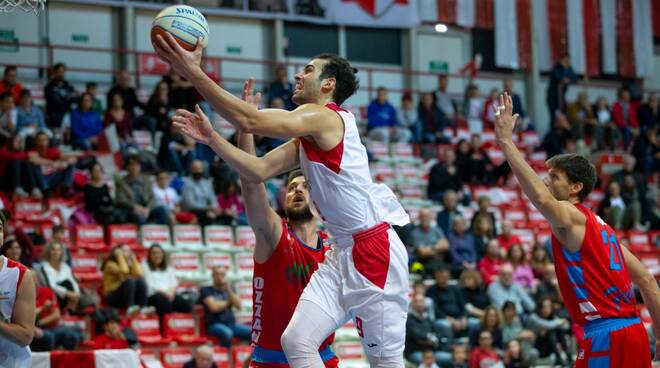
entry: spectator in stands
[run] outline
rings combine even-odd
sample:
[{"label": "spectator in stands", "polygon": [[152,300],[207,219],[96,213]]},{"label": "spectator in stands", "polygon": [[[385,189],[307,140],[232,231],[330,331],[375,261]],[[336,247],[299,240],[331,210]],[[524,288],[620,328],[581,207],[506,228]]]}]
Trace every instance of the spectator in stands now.
[{"label": "spectator in stands", "polygon": [[[144,110],[147,107],[138,99],[136,91],[131,85],[131,78],[129,72],[125,70],[121,70],[116,77],[116,83],[108,92],[107,97],[106,106],[110,107],[113,103],[112,99],[114,94],[119,93],[122,97],[124,109],[129,112],[132,116],[136,116],[135,108],[138,107]],[[159,83],[157,87],[161,84]]]},{"label": "spectator in stands", "polygon": [[469,337],[471,346],[478,346],[479,342],[479,336],[482,331],[486,331],[490,332],[493,339],[493,347],[500,350],[504,349],[501,325],[501,318],[499,310],[493,306],[487,306],[484,311],[483,315],[480,320],[479,329],[472,330]]},{"label": "spectator in stands", "polygon": [[552,265],[552,263],[546,249],[545,245],[541,242],[537,242],[532,249],[530,263],[534,275],[536,279],[542,279],[546,268],[548,265]]},{"label": "spectator in stands", "polygon": [[203,164],[199,159],[192,162],[190,170],[190,177],[185,178],[182,193],[182,207],[187,211],[196,213],[199,224],[206,225],[217,221],[219,216],[224,215],[218,204],[210,179],[205,177]]},{"label": "spectator in stands", "polygon": [[537,283],[527,257],[527,254],[524,249],[520,244],[514,244],[507,250],[507,261],[513,266],[513,282],[523,287],[528,291],[534,290]]},{"label": "spectator in stands", "polygon": [[183,313],[190,313],[192,309],[192,305],[185,300],[181,295],[177,293],[178,282],[174,270],[168,264],[167,254],[159,244],[152,244],[149,248],[146,257],[141,266],[144,271],[144,279],[147,286],[147,304],[155,307],[157,314],[162,317],[163,315],[174,312]]},{"label": "spectator in stands", "polygon": [[53,66],[50,82],[45,86],[44,93],[46,101],[46,107],[47,123],[50,128],[60,128],[65,115],[70,112],[71,106],[77,96],[76,92],[72,85],[65,79],[66,65],[62,63],[58,63]]},{"label": "spectator in stands", "polygon": [[120,319],[117,314],[110,314],[101,324],[101,328],[103,333],[96,336],[92,339],[92,344],[93,349],[127,349],[129,346],[125,333],[121,330]]},{"label": "spectator in stands", "polygon": [[536,312],[531,315],[528,321],[529,327],[536,335],[535,347],[539,352],[539,357],[546,358],[554,354],[554,364],[562,366],[568,365],[568,358],[566,351],[568,345],[567,336],[570,332],[570,320],[563,318],[555,317],[552,301],[546,297],[541,300],[538,304]]},{"label": "spectator in stands", "polygon": [[401,105],[397,112],[397,120],[401,128],[408,129],[412,134],[413,142],[418,143],[422,143],[418,134],[417,131],[420,125],[419,117],[418,112],[413,103],[412,94],[409,92],[405,92],[407,93],[402,94],[401,101]]},{"label": "spectator in stands", "polygon": [[16,129],[17,120],[18,114],[18,110],[14,107],[13,96],[8,92],[0,94],[0,142],[4,143],[8,139],[15,133]]},{"label": "spectator in stands", "polygon": [[201,345],[194,350],[193,355],[193,359],[185,363],[182,368],[218,368],[213,358],[213,350],[210,346],[206,345]]},{"label": "spectator in stands", "polygon": [[471,351],[469,368],[492,367],[497,367],[497,364],[502,364],[499,356],[493,347],[493,336],[489,331],[485,330],[479,333],[478,345]]},{"label": "spectator in stands", "polygon": [[443,210],[438,213],[436,221],[439,227],[443,232],[445,234],[449,234],[450,226],[453,222],[455,217],[462,217],[462,212],[457,209],[457,193],[449,189],[444,191],[443,196]]},{"label": "spectator in stands", "polygon": [[405,355],[406,359],[418,365],[422,363],[423,359],[423,355],[425,351],[435,351],[433,355],[433,362],[439,362],[448,361],[450,358],[448,353],[440,350],[440,338],[437,334],[434,327],[434,323],[428,316],[425,309],[425,299],[423,294],[414,294],[412,298],[411,309],[408,314],[406,325],[406,334]]},{"label": "spectator in stands", "polygon": [[71,112],[71,131],[73,146],[85,150],[90,150],[98,145],[98,136],[103,132],[103,124],[101,116],[97,111],[92,110],[93,104],[93,96],[88,93],[83,93],[80,98],[79,103],[77,108]]},{"label": "spectator in stands", "polygon": [[[156,129],[163,131],[168,127],[169,121],[172,112],[172,106],[169,99],[169,87],[167,83],[163,81],[159,81],[155,86],[147,103],[145,113],[150,117],[152,121],[147,123],[146,128],[152,132]],[[128,106],[124,107],[130,111]]]},{"label": "spectator in stands", "polygon": [[584,139],[585,136],[591,138],[593,137],[596,124],[597,124],[597,120],[593,113],[592,107],[586,92],[580,92],[578,95],[577,100],[572,103],[568,106],[567,117],[570,123],[573,137],[577,139]]},{"label": "spectator in stands", "polygon": [[544,269],[542,276],[537,286],[534,298],[537,303],[544,298],[549,298],[552,302],[554,306],[554,310],[557,311],[565,310],[563,303],[563,299],[560,293],[556,272],[553,264],[547,264]]},{"label": "spectator in stands", "polygon": [[550,131],[545,136],[541,144],[541,148],[547,152],[547,157],[551,157],[564,152],[564,148],[568,140],[573,138],[570,129],[570,125],[565,115],[561,113],[555,113],[554,124]]},{"label": "spectator in stands", "polygon": [[473,318],[480,319],[484,314],[484,310],[490,305],[490,301],[486,293],[486,289],[484,287],[480,273],[475,270],[465,270],[460,274],[459,284],[463,298],[466,304],[465,306],[469,318]]},{"label": "spectator in stands", "polygon": [[495,237],[495,225],[496,221],[494,213],[490,211],[491,201],[489,197],[485,195],[481,195],[477,200],[478,206],[478,211],[474,213],[471,222],[470,228],[474,230],[476,222],[482,217],[487,219],[490,225],[489,232],[484,235],[491,237]]},{"label": "spectator in stands", "polygon": [[500,246],[503,250],[507,251],[512,245],[517,244],[522,244],[522,241],[518,235],[513,233],[513,226],[511,221],[507,219],[503,219],[501,223],[501,234],[497,237]]},{"label": "spectator in stands", "polygon": [[235,180],[229,180],[221,183],[221,189],[216,198],[218,203],[219,213],[218,219],[221,224],[228,225],[247,225],[246,217],[239,187]]},{"label": "spectator in stands", "polygon": [[38,132],[35,138],[35,146],[33,150],[28,151],[28,161],[31,166],[31,171],[35,181],[36,187],[31,194],[36,197],[42,197],[42,193],[51,194],[60,184],[64,189],[65,196],[72,196],[72,191],[74,167],[77,161],[75,156],[61,153],[57,147],[50,147],[50,140],[47,134],[43,132]]},{"label": "spectator in stands", "polygon": [[444,265],[439,265],[435,272],[435,284],[427,289],[426,296],[432,298],[435,309],[435,326],[441,338],[446,338],[449,345],[453,343],[455,336],[465,335],[468,331],[468,323],[466,306],[461,291],[457,286],[449,284],[450,274],[449,268]]},{"label": "spectator in stands", "polygon": [[493,224],[489,218],[484,216],[480,216],[482,217],[478,217],[477,222],[469,229],[473,235],[474,239],[475,249],[477,253],[478,258],[482,258],[485,253],[488,242],[492,239],[494,239],[493,232],[494,234]]},{"label": "spectator in stands", "polygon": [[[143,271],[136,256],[127,245],[119,244],[111,249],[106,259],[101,266],[101,270],[103,274],[103,291],[107,304],[120,309],[127,308],[126,313],[131,316],[139,312],[146,304],[146,300],[147,286],[143,277]],[[149,309],[142,309],[145,314]]]},{"label": "spectator in stands", "polygon": [[517,340],[511,340],[506,346],[506,350],[504,354],[504,363],[507,368],[527,368],[531,366],[530,362],[524,357],[520,342]]},{"label": "spectator in stands", "polygon": [[473,133],[470,139],[470,150],[468,162],[469,168],[469,183],[480,185],[483,184],[490,184],[496,182],[493,180],[494,168],[487,153],[483,147],[480,134]]},{"label": "spectator in stands", "polygon": [[170,178],[168,172],[163,170],[161,170],[156,173],[156,182],[153,187],[153,191],[157,205],[163,206],[168,210],[169,216],[169,224],[173,225],[178,222],[191,223],[196,221],[196,217],[193,213],[185,212],[181,211],[181,198],[174,188],[170,187]]},{"label": "spectator in stands", "polygon": [[453,270],[453,275],[459,275],[463,269],[475,269],[476,265],[477,255],[474,243],[474,238],[471,233],[467,230],[466,222],[464,218],[460,216],[453,218],[452,226],[452,230],[448,235],[450,249],[450,253]]},{"label": "spectator in stands", "polygon": [[23,263],[22,256],[22,248],[18,240],[15,237],[11,236],[6,238],[4,242],[0,248],[0,254],[14,261],[18,262]]},{"label": "spectator in stands", "polygon": [[612,119],[620,131],[623,136],[624,142],[624,148],[627,149],[632,141],[639,135],[639,124],[637,110],[637,105],[631,102],[630,92],[625,89],[620,89],[618,93],[618,100],[612,107]]},{"label": "spectator in stands", "polygon": [[618,182],[620,186],[624,186],[624,180],[626,176],[632,176],[634,180],[634,186],[637,191],[641,194],[645,191],[645,181],[638,169],[637,160],[635,156],[629,155],[625,155],[623,161],[623,167],[619,170],[613,173],[610,180]]},{"label": "spectator in stands", "polygon": [[194,110],[196,99],[196,91],[192,84],[173,70],[171,68],[170,71],[163,79],[169,84],[169,99],[170,105],[174,108],[182,108],[188,110]]},{"label": "spectator in stands", "polygon": [[204,308],[204,321],[206,328],[206,334],[219,339],[222,346],[229,347],[234,337],[244,340],[249,340],[251,336],[251,327],[236,323],[233,308],[240,308],[240,300],[229,283],[226,279],[225,270],[221,267],[215,267],[212,272],[212,276],[213,282],[212,286],[203,287],[200,291],[200,301]]},{"label": "spectator in stands", "polygon": [[516,311],[518,314],[522,314],[526,312],[531,312],[535,309],[535,304],[533,300],[521,286],[513,283],[513,267],[509,264],[505,264],[500,267],[498,280],[491,283],[488,289],[488,294],[493,304],[498,308],[502,308],[502,307],[506,301],[512,301],[516,307]]},{"label": "spectator in stands", "polygon": [[484,106],[481,117],[483,124],[484,130],[493,130],[495,125],[495,112],[494,107],[499,106],[499,95],[500,91],[496,88],[492,88],[490,92],[488,97],[484,104]]},{"label": "spectator in stands", "polygon": [[434,92],[434,97],[436,105],[443,113],[448,120],[449,125],[455,126],[455,121],[460,117],[460,112],[457,108],[447,89],[448,85],[448,75],[438,75],[438,89]]},{"label": "spectator in stands", "polygon": [[577,78],[570,64],[570,58],[568,54],[564,54],[558,61],[553,68],[551,72],[547,90],[546,101],[550,115],[551,126],[556,123],[555,118],[557,111],[564,113],[566,113],[567,103],[566,105],[565,95],[569,85],[576,82]]},{"label": "spectator in stands", "polygon": [[17,134],[23,135],[27,134],[32,135],[38,131],[46,129],[45,121],[43,113],[41,109],[34,105],[30,91],[26,89],[21,92],[19,105],[17,109],[17,121],[16,130]]},{"label": "spectator in stands", "polygon": [[519,340],[523,348],[524,355],[527,357],[537,356],[538,352],[533,347],[535,336],[532,330],[524,329],[522,321],[519,315],[517,314],[515,304],[511,301],[506,301],[501,308],[502,314],[502,335],[503,343],[506,344],[514,340]]},{"label": "spectator in stands", "polygon": [[75,350],[81,342],[83,337],[81,332],[76,328],[60,324],[61,312],[55,292],[50,288],[42,284],[40,277],[35,277],[35,281],[37,285],[35,334],[35,338],[31,345],[31,349],[38,351],[48,351],[55,350],[55,347],[61,347],[66,350]]},{"label": "spectator in stands", "polygon": [[468,347],[464,344],[456,344],[452,346],[452,361],[450,367],[453,368],[469,368],[469,362]]},{"label": "spectator in stands", "polygon": [[285,110],[293,110],[296,106],[291,100],[294,90],[294,85],[288,79],[287,67],[284,65],[279,65],[275,71],[275,80],[268,85],[267,93],[269,106],[275,98],[279,98],[283,100]]},{"label": "spectator in stands", "polygon": [[423,264],[425,268],[434,261],[439,261],[446,262],[449,249],[449,243],[443,231],[438,227],[433,225],[433,214],[430,208],[422,208],[419,213],[419,225],[412,230],[411,237],[411,245],[415,250],[416,260]]},{"label": "spectator in stands", "polygon": [[[423,280],[418,280],[413,283],[412,288],[412,294],[420,294],[424,296],[425,302],[425,312],[428,318],[430,318],[433,322],[435,319],[435,308],[432,299],[426,295],[427,288]],[[409,310],[412,310],[412,304],[409,305]]]},{"label": "spectator in stands", "polygon": [[157,158],[159,166],[163,169],[176,172],[178,176],[182,176],[188,173],[191,162],[194,159],[196,146],[194,141],[188,137],[180,133],[170,121],[165,125],[165,130],[162,136]]},{"label": "spectator in stands", "polygon": [[461,138],[456,145],[455,149],[456,159],[456,165],[458,174],[462,182],[465,183],[472,184],[471,179],[471,166],[470,160],[471,152],[471,148],[470,144],[467,139]]},{"label": "spectator in stands", "polygon": [[34,186],[29,166],[27,161],[28,155],[23,149],[22,140],[20,136],[12,136],[4,145],[0,147],[0,178],[4,179],[0,181],[0,189],[15,194],[19,197],[27,197],[29,192]]},{"label": "spectator in stands", "polygon": [[[92,105],[92,110],[98,112],[99,116],[103,116],[105,112],[101,100],[97,98],[97,83],[95,82],[87,82],[86,85],[85,93],[91,94],[93,102]],[[109,107],[111,105],[105,105]]]},{"label": "spectator in stands", "polygon": [[370,139],[387,143],[392,142],[410,142],[413,133],[406,127],[400,126],[397,117],[397,113],[395,109],[387,99],[387,90],[383,87],[379,87],[377,91],[377,98],[369,104],[367,114],[367,125],[368,135]]},{"label": "spectator in stands", "polygon": [[660,125],[654,125],[645,130],[637,139],[634,144],[632,153],[638,162],[638,171],[646,177],[652,176],[652,173],[660,171]]},{"label": "spectator in stands", "polygon": [[478,269],[486,285],[489,286],[492,282],[497,281],[501,266],[505,263],[502,257],[502,249],[497,239],[492,239],[487,242],[485,256],[479,260]]},{"label": "spectator in stands", "polygon": [[422,360],[418,367],[419,368],[439,368],[439,367],[436,362],[435,352],[432,350],[425,350],[422,354]]},{"label": "spectator in stands", "polygon": [[415,141],[418,143],[449,143],[449,139],[444,136],[444,131],[448,124],[448,122],[443,111],[433,102],[433,94],[429,92],[427,93],[423,93],[419,103],[417,112],[419,120],[415,134]]},{"label": "spectator in stands", "polygon": [[660,126],[660,104],[658,100],[657,94],[654,92],[650,92],[647,98],[647,102],[639,107],[638,112],[638,119],[640,126],[643,131],[647,130],[653,126]]},{"label": "spectator in stands", "polygon": [[110,195],[110,191],[103,177],[103,167],[98,162],[91,165],[89,172],[89,179],[87,184],[84,189],[84,196],[85,210],[92,215],[97,222],[101,224],[107,225],[115,223],[120,223],[122,219],[119,213],[114,206],[113,200]]},{"label": "spectator in stands", "polygon": [[624,177],[624,185],[622,186],[616,181],[611,182],[600,205],[599,213],[602,218],[606,222],[616,230],[624,229],[627,230],[634,228],[644,231],[640,223],[641,217],[641,206],[639,194],[635,185],[635,181],[633,175],[628,175]]},{"label": "spectator in stands", "polygon": [[139,156],[129,156],[126,160],[126,167],[127,175],[116,182],[116,206],[122,210],[129,222],[136,223],[141,225],[149,221],[160,224],[167,224],[169,220],[169,216],[165,207],[157,205],[152,188],[151,179],[145,175],[141,175],[141,164]]},{"label": "spectator in stands", "polygon": [[596,149],[601,150],[607,146],[610,150],[614,151],[616,147],[616,143],[619,136],[618,128],[612,119],[612,115],[608,106],[607,101],[604,96],[598,98],[594,107],[594,115],[597,120],[597,125],[595,131]]},{"label": "spectator in stands", "polygon": [[8,91],[11,95],[15,104],[19,104],[20,95],[23,90],[22,84],[17,81],[17,67],[12,65],[7,65],[4,70],[3,78],[0,82],[0,94],[3,94]]},{"label": "spectator in stands", "polygon": [[446,191],[450,190],[456,193],[462,193],[463,184],[461,179],[458,174],[458,170],[455,164],[456,158],[454,151],[448,150],[444,152],[443,161],[437,163],[432,166],[429,175],[429,181],[427,189],[427,194],[428,198],[438,202],[441,201]]},{"label": "spectator in stands", "polygon": [[482,116],[485,101],[479,94],[479,87],[473,83],[467,86],[464,98],[463,110],[463,114],[467,120],[469,129],[472,132],[476,132],[480,133],[483,129]]},{"label": "spectator in stands", "polygon": [[130,146],[136,146],[133,136],[133,116],[129,111],[125,109],[122,95],[118,92],[115,92],[107,97],[110,103],[106,112],[103,123],[104,128],[114,124],[122,151],[123,151]]},{"label": "spectator in stands", "polygon": [[74,277],[71,269],[66,262],[66,257],[63,244],[52,242],[46,246],[43,256],[42,269],[46,282],[47,286],[51,288],[57,295],[60,307],[66,311],[74,311],[78,310],[79,302],[81,298],[81,292],[78,283]]}]

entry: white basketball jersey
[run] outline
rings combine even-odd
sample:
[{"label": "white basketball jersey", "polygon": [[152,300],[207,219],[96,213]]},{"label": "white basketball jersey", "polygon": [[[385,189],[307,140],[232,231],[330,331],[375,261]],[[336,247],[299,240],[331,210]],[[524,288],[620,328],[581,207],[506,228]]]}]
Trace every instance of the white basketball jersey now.
[{"label": "white basketball jersey", "polygon": [[[4,322],[10,322],[12,317],[18,288],[26,270],[26,267],[1,255],[0,258],[0,316]],[[22,347],[0,336],[0,367],[31,367],[31,355],[29,347]]]},{"label": "white basketball jersey", "polygon": [[343,137],[336,147],[324,152],[305,137],[300,138],[300,165],[310,189],[310,196],[329,233],[334,237],[339,247],[346,247],[353,244],[352,234],[368,229],[382,222],[402,226],[410,222],[409,217],[397,200],[396,196],[386,185],[374,183],[371,178],[366,150],[361,142],[354,115],[334,103],[330,103],[325,106],[338,113],[343,121],[344,129]]}]

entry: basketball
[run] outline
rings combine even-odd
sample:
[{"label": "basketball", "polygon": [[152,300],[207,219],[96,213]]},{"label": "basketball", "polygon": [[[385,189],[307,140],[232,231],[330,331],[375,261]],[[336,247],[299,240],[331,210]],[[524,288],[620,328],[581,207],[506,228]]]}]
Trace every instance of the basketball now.
[{"label": "basketball", "polygon": [[194,50],[198,38],[202,37],[202,47],[206,47],[208,43],[209,31],[209,26],[204,16],[196,9],[192,7],[184,5],[174,5],[164,9],[157,15],[153,21],[151,31],[151,38],[152,42],[156,42],[156,35],[160,34],[164,36],[165,32],[171,33],[180,45],[185,49],[190,51]]}]

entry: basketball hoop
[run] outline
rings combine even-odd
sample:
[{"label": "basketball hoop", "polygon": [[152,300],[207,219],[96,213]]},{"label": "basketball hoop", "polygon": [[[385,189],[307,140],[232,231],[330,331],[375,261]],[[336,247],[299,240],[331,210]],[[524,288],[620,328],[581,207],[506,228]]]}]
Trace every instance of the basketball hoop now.
[{"label": "basketball hoop", "polygon": [[10,12],[17,8],[19,8],[26,12],[33,12],[38,15],[45,7],[46,0],[0,0],[0,13],[6,12]]}]

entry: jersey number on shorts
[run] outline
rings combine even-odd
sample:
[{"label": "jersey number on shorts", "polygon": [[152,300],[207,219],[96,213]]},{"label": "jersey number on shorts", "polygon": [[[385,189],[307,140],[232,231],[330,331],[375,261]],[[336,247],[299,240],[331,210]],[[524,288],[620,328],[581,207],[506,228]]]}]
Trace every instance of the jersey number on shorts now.
[{"label": "jersey number on shorts", "polygon": [[607,246],[609,245],[610,265],[611,270],[619,271],[623,269],[623,259],[615,234],[608,234],[606,230],[602,230],[601,234],[602,236],[603,244]]},{"label": "jersey number on shorts", "polygon": [[364,337],[362,324],[362,320],[360,317],[356,316],[355,320],[356,326],[357,332],[358,330],[358,335],[362,338]]}]

